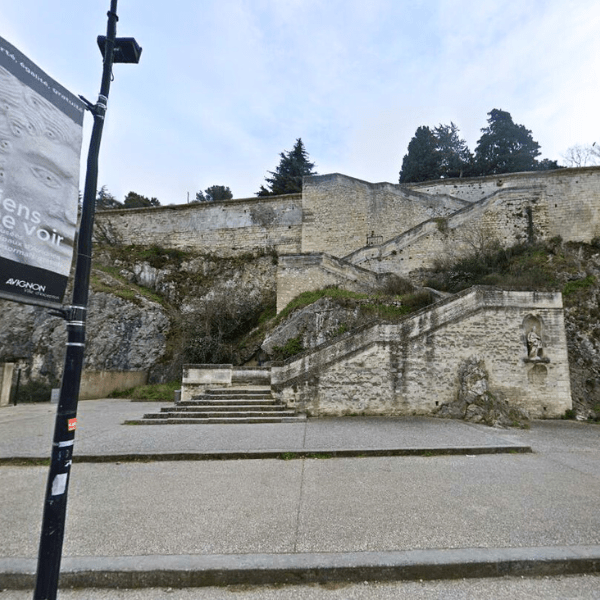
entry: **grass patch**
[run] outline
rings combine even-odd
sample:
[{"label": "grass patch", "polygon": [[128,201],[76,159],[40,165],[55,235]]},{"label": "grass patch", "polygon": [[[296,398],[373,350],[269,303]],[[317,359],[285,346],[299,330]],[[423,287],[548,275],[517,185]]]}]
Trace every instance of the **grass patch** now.
[{"label": "grass patch", "polygon": [[336,299],[349,299],[356,300],[369,298],[368,294],[353,292],[334,287],[329,287],[318,290],[303,292],[291,301],[277,316],[274,325],[278,324],[290,315],[294,311],[298,309],[303,308],[325,297]]},{"label": "grass patch", "polygon": [[563,286],[562,292],[563,296],[568,296],[577,292],[577,291],[592,287],[595,283],[595,276],[590,275],[585,278],[573,281],[570,281]]},{"label": "grass patch", "polygon": [[113,392],[108,396],[111,398],[128,398],[134,400],[157,401],[174,401],[174,392],[182,387],[180,381],[173,381],[167,383],[146,385]]},{"label": "grass patch", "polygon": [[304,459],[316,459],[323,460],[328,459],[335,458],[335,455],[330,453],[315,453],[293,452],[286,452],[279,455],[279,459],[287,461],[289,460]]},{"label": "grass patch", "polygon": [[115,281],[115,285],[110,285],[102,281],[100,277],[96,274],[92,273],[90,279],[91,286],[94,291],[108,293],[130,302],[139,303],[139,295],[149,300],[160,304],[164,306],[165,303],[163,298],[149,289],[129,282],[120,274],[120,270],[116,267],[108,266],[100,264],[94,264],[94,268],[107,274]]},{"label": "grass patch", "polygon": [[[273,326],[278,325],[295,310],[303,308],[323,298],[330,298],[348,306],[359,306],[362,313],[371,317],[375,316],[387,321],[394,321],[431,303],[430,294],[426,291],[393,295],[384,292],[372,294],[354,292],[334,287],[329,287],[318,290],[303,292],[289,303],[277,316],[273,322]],[[344,324],[334,335],[339,335],[348,330],[348,326]],[[413,290],[402,281],[403,290]]]},{"label": "grass patch", "polygon": [[301,338],[299,336],[287,340],[286,344],[282,347],[278,346],[273,346],[273,360],[284,360],[292,356],[299,354],[304,351],[304,349]]},{"label": "grass patch", "polygon": [[50,458],[18,457],[5,457],[0,459],[0,466],[32,467],[35,466],[50,466],[51,460]]}]

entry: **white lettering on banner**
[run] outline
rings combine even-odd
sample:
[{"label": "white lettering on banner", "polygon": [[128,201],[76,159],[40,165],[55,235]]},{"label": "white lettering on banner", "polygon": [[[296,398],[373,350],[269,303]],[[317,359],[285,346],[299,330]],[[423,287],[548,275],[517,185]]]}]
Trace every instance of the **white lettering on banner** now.
[{"label": "white lettering on banner", "polygon": [[27,281],[11,278],[6,281],[5,284],[15,286],[26,289],[31,289],[35,291],[44,292],[46,291],[46,286],[41,285],[36,283],[28,282]]},{"label": "white lettering on banner", "polygon": [[[18,223],[22,223],[24,230],[29,237],[35,234],[40,241],[47,242],[58,247],[65,238],[54,229],[51,232],[46,229],[37,227],[41,222],[41,214],[37,211],[31,211],[27,205],[20,203],[16,203],[12,198],[3,198],[3,190],[0,188],[0,207],[7,213],[13,214],[4,214],[0,213],[0,223],[5,229],[10,231],[14,230]],[[20,220],[16,219],[13,215],[14,213]]]}]

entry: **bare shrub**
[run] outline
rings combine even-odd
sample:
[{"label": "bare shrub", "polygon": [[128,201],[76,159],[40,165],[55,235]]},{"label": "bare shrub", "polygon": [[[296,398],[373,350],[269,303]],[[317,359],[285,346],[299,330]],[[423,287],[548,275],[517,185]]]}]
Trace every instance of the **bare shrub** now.
[{"label": "bare shrub", "polygon": [[387,277],[381,289],[382,293],[388,296],[400,296],[414,292],[415,288],[413,284],[409,280],[393,274]]},{"label": "bare shrub", "polygon": [[238,341],[258,324],[258,320],[264,308],[263,304],[258,304],[235,294],[229,294],[224,289],[217,294],[204,300],[198,309],[181,315],[179,326],[180,336],[178,353],[181,363],[219,364],[226,363],[234,363]]}]

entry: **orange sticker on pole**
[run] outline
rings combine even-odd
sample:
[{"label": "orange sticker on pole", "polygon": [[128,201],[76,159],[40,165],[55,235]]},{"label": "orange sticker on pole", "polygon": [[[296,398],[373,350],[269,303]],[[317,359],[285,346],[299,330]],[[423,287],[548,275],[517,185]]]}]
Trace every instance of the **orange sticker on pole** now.
[{"label": "orange sticker on pole", "polygon": [[73,418],[68,420],[68,431],[73,431],[76,429],[77,423],[77,419],[75,418]]}]

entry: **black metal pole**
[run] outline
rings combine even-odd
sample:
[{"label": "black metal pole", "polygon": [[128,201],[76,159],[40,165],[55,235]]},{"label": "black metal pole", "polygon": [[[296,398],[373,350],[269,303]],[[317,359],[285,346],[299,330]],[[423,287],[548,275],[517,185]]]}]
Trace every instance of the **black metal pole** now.
[{"label": "black metal pole", "polygon": [[96,106],[88,106],[94,117],[94,121],[88,156],[81,221],[78,240],[76,268],[72,304],[66,311],[68,337],[62,382],[56,416],[51,462],[47,484],[38,557],[37,574],[34,600],[56,600],[63,542],[68,488],[76,425],[77,407],[83,363],[85,343],[85,328],[92,254],[92,239],[98,171],[98,157],[112,73],[113,55],[116,35],[117,9],[117,0],[111,0],[111,7],[109,12],[101,89]]}]

